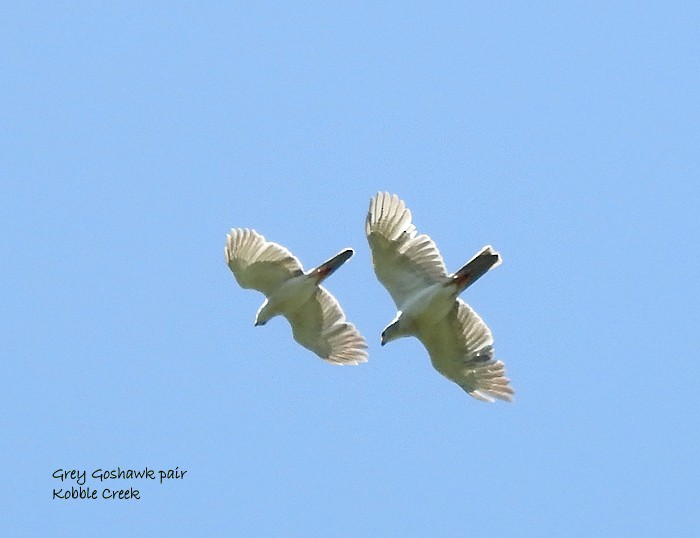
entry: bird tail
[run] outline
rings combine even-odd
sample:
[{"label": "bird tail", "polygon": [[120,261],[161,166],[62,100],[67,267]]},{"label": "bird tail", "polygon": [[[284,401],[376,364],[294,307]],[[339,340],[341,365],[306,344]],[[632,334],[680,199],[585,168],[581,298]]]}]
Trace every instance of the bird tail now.
[{"label": "bird tail", "polygon": [[468,262],[451,276],[450,284],[455,282],[460,292],[467,288],[492,268],[495,267],[501,263],[501,256],[488,244]]},{"label": "bird tail", "polygon": [[350,258],[354,255],[354,250],[347,248],[342,251],[317,267],[309,272],[313,275],[319,278],[318,282],[320,282],[329,276],[334,272]]}]

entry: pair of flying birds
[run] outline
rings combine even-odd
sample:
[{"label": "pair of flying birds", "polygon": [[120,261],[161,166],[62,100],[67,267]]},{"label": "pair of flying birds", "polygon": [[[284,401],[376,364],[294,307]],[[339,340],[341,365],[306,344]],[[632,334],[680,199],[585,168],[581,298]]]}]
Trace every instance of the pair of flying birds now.
[{"label": "pair of flying birds", "polygon": [[[418,235],[408,208],[395,194],[379,193],[371,199],[365,226],[377,278],[388,290],[398,309],[397,315],[381,334],[381,344],[406,336],[416,336],[425,346],[436,370],[479,400],[491,402],[496,398],[511,402],[514,392],[506,378],[503,362],[494,359],[492,332],[471,308],[457,296],[489,270],[502,262],[499,254],[487,245],[457,272],[448,275],[443,259],[431,238],[424,234]],[[287,249],[248,229],[231,229],[225,250],[226,261],[241,287],[255,289],[265,294],[266,299],[256,314],[255,325],[264,325],[272,316],[283,315],[289,320],[296,341],[331,363],[356,365],[367,360],[367,344],[354,325],[348,322],[338,301],[320,284],[354,254],[353,249],[346,249],[314,269],[304,271],[300,261]]]}]

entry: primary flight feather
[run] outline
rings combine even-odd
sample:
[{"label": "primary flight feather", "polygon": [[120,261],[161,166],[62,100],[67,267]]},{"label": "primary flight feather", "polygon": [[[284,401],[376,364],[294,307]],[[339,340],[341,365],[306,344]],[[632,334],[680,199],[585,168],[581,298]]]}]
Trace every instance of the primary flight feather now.
[{"label": "primary flight feather", "polygon": [[246,229],[232,229],[228,235],[225,250],[226,262],[241,287],[256,289],[267,297],[256,314],[255,325],[263,325],[271,318],[278,315],[286,317],[290,324],[296,341],[328,362],[343,365],[355,365],[367,360],[367,344],[354,325],[348,322],[338,301],[320,283],[333,273],[354,254],[353,249],[346,249],[317,267],[305,272],[299,260],[286,248],[276,243],[267,241],[263,236],[254,230]]},{"label": "primary flight feather", "polygon": [[398,309],[397,315],[382,333],[382,345],[392,340],[406,336],[416,336],[424,345],[436,370],[479,400],[491,402],[496,398],[510,402],[515,394],[506,377],[503,363],[494,358],[493,338],[490,330],[477,314],[457,296],[489,270],[500,263],[500,255],[487,245],[464,266],[452,275],[448,273],[441,255],[432,239],[424,234],[418,235],[409,210],[398,196],[381,192],[371,199],[366,222],[366,234],[371,249],[374,268],[379,280],[389,292]]}]

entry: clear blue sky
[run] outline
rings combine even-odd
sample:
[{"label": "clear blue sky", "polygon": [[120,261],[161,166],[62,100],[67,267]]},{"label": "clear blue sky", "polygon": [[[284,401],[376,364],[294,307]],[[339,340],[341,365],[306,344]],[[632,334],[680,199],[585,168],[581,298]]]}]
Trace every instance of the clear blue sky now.
[{"label": "clear blue sky", "polygon": [[[698,440],[699,372],[700,49],[697,32],[700,10],[695,2],[547,2],[347,3],[93,3],[7,2],[0,21],[1,125],[0,265],[4,284],[1,329],[3,519],[0,534],[11,536],[73,536],[95,531],[101,536],[697,536],[700,531]],[[372,272],[363,226],[369,198],[380,189],[398,193],[410,205],[418,230],[432,235],[453,271],[487,243],[499,249],[505,262],[463,295],[494,331],[495,347],[517,391],[515,404],[480,404],[433,370],[419,341],[406,339],[379,347],[379,334],[396,310]],[[370,362],[357,367],[333,367],[294,343],[283,318],[256,329],[252,321],[263,296],[238,287],[223,260],[224,237],[230,227],[249,227],[290,248],[309,268],[349,245],[357,255],[326,283],[370,343]],[[51,500],[57,469],[88,471],[87,487],[137,487],[141,500]],[[89,473],[118,468],[187,469],[185,478],[160,485],[144,479],[100,484]]]}]

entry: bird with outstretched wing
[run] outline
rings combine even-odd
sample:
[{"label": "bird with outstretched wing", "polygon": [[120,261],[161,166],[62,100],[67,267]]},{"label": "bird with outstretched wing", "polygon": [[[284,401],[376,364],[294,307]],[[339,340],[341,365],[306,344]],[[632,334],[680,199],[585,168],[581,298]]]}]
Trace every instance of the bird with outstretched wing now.
[{"label": "bird with outstretched wing", "polygon": [[297,342],[330,363],[342,365],[355,365],[366,361],[368,357],[366,341],[352,323],[348,322],[338,300],[320,284],[354,254],[352,249],[345,249],[314,269],[304,271],[300,261],[286,248],[276,243],[268,241],[259,233],[250,229],[232,229],[228,235],[225,250],[225,259],[240,287],[256,289],[267,297],[256,313],[255,326],[262,325],[276,315],[284,316],[290,323],[294,338]]},{"label": "bird with outstretched wing", "polygon": [[490,330],[472,308],[459,298],[459,294],[489,270],[501,262],[500,255],[490,246],[486,246],[458,271],[449,275],[442,257],[432,239],[424,234],[418,235],[409,210],[398,196],[381,192],[371,199],[366,222],[366,234],[371,250],[375,273],[395,302],[398,312],[394,320],[382,331],[381,344],[406,336],[415,336],[423,343],[436,370],[479,400],[491,402],[497,399],[511,401],[515,393],[506,377],[503,362],[494,358],[493,338]]}]

